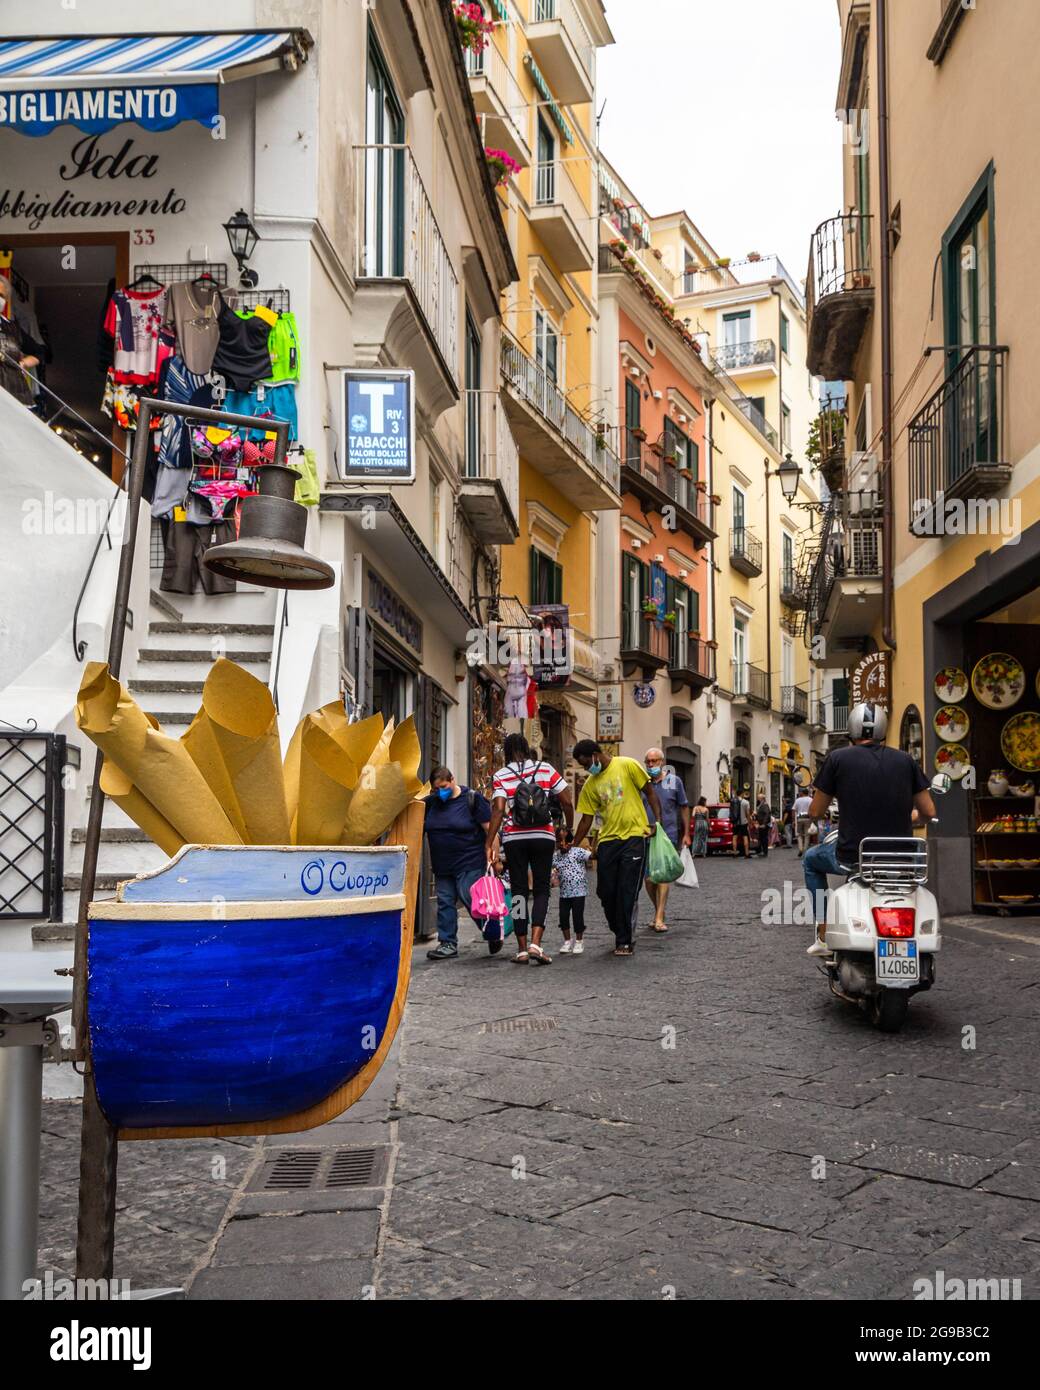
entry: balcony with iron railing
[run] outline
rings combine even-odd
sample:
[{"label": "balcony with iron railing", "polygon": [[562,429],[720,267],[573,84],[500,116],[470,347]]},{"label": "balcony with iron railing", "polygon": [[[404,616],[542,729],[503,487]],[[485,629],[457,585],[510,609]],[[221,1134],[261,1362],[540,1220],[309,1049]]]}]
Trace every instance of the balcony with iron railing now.
[{"label": "balcony with iron railing", "polygon": [[810,375],[843,382],[853,377],[855,360],[874,299],[874,283],[871,262],[871,216],[853,212],[826,220],[814,232],[811,242],[806,292],[807,336],[807,364]]},{"label": "balcony with iron railing", "polygon": [[[563,158],[535,163],[532,204],[529,210],[529,221],[559,270],[567,272],[587,271],[593,268],[595,256],[594,224],[595,218]],[[588,161],[581,161],[576,165],[589,177]]]},{"label": "balcony with iron railing", "polygon": [[609,431],[593,427],[575,411],[543,365],[531,358],[514,338],[503,333],[501,351],[501,373],[505,387],[503,403],[514,437],[526,462],[547,477],[562,494],[583,511],[619,508],[620,465]]},{"label": "balcony with iron railing", "polygon": [[462,416],[464,433],[459,503],[477,539],[484,545],[510,544],[518,538],[519,455],[499,393],[490,391],[466,390],[463,394]]},{"label": "balcony with iron railing", "polygon": [[825,724],[829,734],[846,736],[848,729],[849,706],[831,704],[829,714]]},{"label": "balcony with iron railing", "polygon": [[644,278],[651,289],[670,302],[676,297],[677,277],[649,246],[634,244],[622,235],[614,235],[618,230],[615,214],[602,214],[605,221],[602,229],[609,240],[599,246],[599,274],[607,274],[628,272]]},{"label": "balcony with iron railing", "polygon": [[748,577],[758,577],[763,571],[763,544],[751,531],[747,526],[733,528],[730,531],[729,557],[732,568]]},{"label": "balcony with iron railing", "polygon": [[595,43],[573,0],[530,0],[529,16],[526,34],[529,48],[555,98],[564,104],[573,105],[592,102],[595,92]]},{"label": "balcony with iron railing", "polygon": [[948,525],[945,503],[949,498],[967,501],[989,498],[1006,487],[1012,472],[1006,441],[1006,346],[973,345],[963,348],[947,349],[947,373],[945,379],[907,426],[910,487],[910,531],[917,536],[939,536],[947,533]]},{"label": "balcony with iron railing", "polygon": [[621,613],[621,629],[620,658],[625,678],[640,672],[645,679],[651,679],[655,673],[668,665],[671,658],[671,631],[652,613],[626,608]]},{"label": "balcony with iron railing", "polygon": [[676,526],[683,530],[700,546],[715,538],[714,517],[715,508],[710,497],[697,483],[690,470],[680,470],[675,458],[664,453],[662,447],[651,445],[630,430],[625,430],[621,479],[622,489],[633,494],[657,511],[670,504],[674,505]]},{"label": "balcony with iron railing", "polygon": [[710,292],[731,287],[737,282],[727,267],[717,266],[706,267],[686,267],[682,274],[681,292],[684,296]]},{"label": "balcony with iron railing", "polygon": [[668,671],[672,684],[672,691],[676,694],[685,685],[695,697],[704,689],[716,682],[716,649],[701,639],[693,637],[690,633],[677,628],[670,635],[670,655]]},{"label": "balcony with iron railing", "polygon": [[772,448],[778,449],[780,440],[777,432],[768,422],[757,406],[745,395],[728,374],[715,355],[713,353],[710,363],[712,371],[729,397],[733,408],[740,411]]},{"label": "balcony with iron railing", "polygon": [[732,693],[735,699],[746,701],[747,703],[768,709],[770,705],[769,676],[764,670],[748,662],[744,662],[734,659],[731,663],[731,671]]},{"label": "balcony with iron railing", "polygon": [[882,523],[875,515],[838,517],[834,512],[825,516],[820,547],[811,571],[806,594],[806,632],[824,636],[832,652],[840,645],[858,642],[869,635],[880,618],[882,597]]},{"label": "balcony with iron railing", "polygon": [[792,685],[781,687],[781,712],[785,721],[793,723],[807,723],[809,715],[809,697],[806,691],[797,686]]},{"label": "balcony with iron railing", "polygon": [[[410,147],[405,144],[355,146],[357,202],[356,210],[358,295],[354,311],[355,349],[359,365],[383,364],[389,351],[392,360],[414,365],[424,408],[434,416],[458,399],[458,349],[459,282]],[[413,344],[417,337],[428,351],[422,353]],[[409,313],[401,315],[402,303]]]},{"label": "balcony with iron railing", "polygon": [[777,359],[776,342],[769,338],[718,345],[712,352],[716,361],[727,372],[757,370],[765,368],[775,367]]},{"label": "balcony with iron railing", "polygon": [[779,581],[780,602],[791,608],[800,608],[804,606],[805,598],[796,568],[792,565],[781,565]]},{"label": "balcony with iron railing", "polygon": [[481,126],[486,147],[505,150],[523,169],[531,163],[532,155],[530,130],[532,109],[510,68],[508,61],[492,39],[483,50],[466,49],[465,54],[466,69],[470,79],[470,88]]}]

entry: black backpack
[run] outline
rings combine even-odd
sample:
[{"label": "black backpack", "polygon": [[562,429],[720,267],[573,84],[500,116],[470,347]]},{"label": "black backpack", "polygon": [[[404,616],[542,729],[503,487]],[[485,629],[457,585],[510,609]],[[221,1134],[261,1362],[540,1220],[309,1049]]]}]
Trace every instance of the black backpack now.
[{"label": "black backpack", "polygon": [[535,766],[529,780],[523,777],[523,764],[517,764],[516,769],[519,780],[513,795],[512,812],[513,825],[520,828],[541,828],[551,823],[552,817],[550,798],[548,792],[534,780],[538,770],[543,765],[540,761]]},{"label": "black backpack", "polygon": [[742,823],[741,811],[742,812],[741,800],[738,796],[730,799],[730,817],[731,823],[735,826]]}]

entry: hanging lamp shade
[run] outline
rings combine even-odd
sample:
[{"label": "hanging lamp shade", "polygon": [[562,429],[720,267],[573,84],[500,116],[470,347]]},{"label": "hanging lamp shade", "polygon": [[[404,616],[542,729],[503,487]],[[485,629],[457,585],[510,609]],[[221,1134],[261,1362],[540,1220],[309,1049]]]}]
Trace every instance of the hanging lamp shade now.
[{"label": "hanging lamp shade", "polygon": [[259,494],[247,497],[242,502],[238,540],[208,549],[202,560],[207,569],[228,579],[267,587],[300,590],[316,590],[331,587],[336,579],[331,565],[304,549],[307,521],[307,510],[293,499],[298,470],[279,464],[266,464],[259,468]]}]

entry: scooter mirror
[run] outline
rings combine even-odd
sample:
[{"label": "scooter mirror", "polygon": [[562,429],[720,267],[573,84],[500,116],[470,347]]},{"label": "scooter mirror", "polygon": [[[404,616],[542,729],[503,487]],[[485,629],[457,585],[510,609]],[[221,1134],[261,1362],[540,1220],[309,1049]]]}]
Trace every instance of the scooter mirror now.
[{"label": "scooter mirror", "polygon": [[935,795],[945,795],[951,790],[952,780],[949,774],[943,773],[939,773],[931,780],[931,792]]}]

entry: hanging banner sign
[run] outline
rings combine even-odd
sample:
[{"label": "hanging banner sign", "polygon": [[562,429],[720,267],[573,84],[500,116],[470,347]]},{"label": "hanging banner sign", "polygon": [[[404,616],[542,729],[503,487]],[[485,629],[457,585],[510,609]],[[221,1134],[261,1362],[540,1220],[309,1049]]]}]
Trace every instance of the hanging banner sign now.
[{"label": "hanging banner sign", "polygon": [[602,683],[597,688],[597,741],[601,744],[608,742],[620,744],[623,737],[623,687],[620,682]]},{"label": "hanging banner sign", "polygon": [[30,136],[43,136],[63,125],[72,125],[89,134],[100,134],[128,121],[150,131],[165,131],[184,121],[192,120],[211,126],[219,111],[218,88],[215,83],[154,87],[126,87],[114,86],[0,91],[0,128],[9,128]]},{"label": "hanging banner sign", "polygon": [[534,630],[531,635],[533,675],[540,690],[567,687],[573,672],[573,640],[569,620],[569,606],[560,604],[528,605],[527,609]]},{"label": "hanging banner sign", "polygon": [[414,371],[391,371],[373,372],[350,369],[343,371],[343,401],[344,445],[340,473],[345,481],[357,483],[379,481],[397,484],[412,484],[415,480]]},{"label": "hanging banner sign", "polygon": [[880,651],[864,656],[851,674],[851,704],[854,706],[864,702],[881,704],[887,712],[891,710],[891,653],[887,651]]}]

